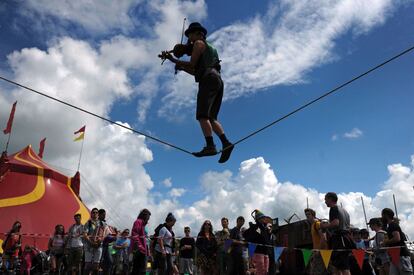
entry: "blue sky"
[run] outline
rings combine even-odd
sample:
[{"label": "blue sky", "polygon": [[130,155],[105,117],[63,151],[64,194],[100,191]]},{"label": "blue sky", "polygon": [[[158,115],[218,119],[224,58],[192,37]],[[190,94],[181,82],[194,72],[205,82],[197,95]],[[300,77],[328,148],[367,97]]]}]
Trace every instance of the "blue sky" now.
[{"label": "blue sky", "polygon": [[[0,3],[0,74],[104,115],[191,151],[200,150],[204,141],[194,114],[195,82],[181,73],[175,77],[173,66],[167,62],[161,67],[155,53],[172,47],[179,39],[183,16],[201,21],[209,31],[209,38],[217,45],[223,61],[223,76],[226,96],[219,117],[230,140],[237,140],[327,91],[414,45],[414,34],[409,27],[413,24],[414,5],[412,1],[393,3],[386,1],[358,2],[353,6],[344,1],[333,3],[315,1],[304,4],[299,1],[258,1],[252,6],[250,1],[170,1],[158,0],[154,2],[142,1],[120,1],[118,6],[106,8],[98,0],[93,3],[61,1],[60,5],[47,1],[9,1]],[[83,175],[94,183],[103,174],[108,173],[107,185],[128,201],[127,191],[122,192],[125,181],[132,185],[130,195],[145,190],[137,207],[145,206],[145,202],[162,210],[176,206],[180,216],[187,209],[201,207],[202,203],[213,204],[212,198],[224,190],[242,189],[250,183],[243,181],[243,167],[253,161],[267,173],[271,170],[277,183],[292,183],[313,194],[334,191],[344,194],[344,198],[352,199],[351,193],[360,192],[374,201],[393,177],[388,166],[397,163],[411,170],[411,156],[414,152],[413,95],[414,82],[412,66],[414,54],[410,53],[336,93],[238,145],[229,161],[224,164],[217,164],[218,157],[198,159],[147,140],[140,140],[115,128],[104,130],[105,124],[43,98],[30,96],[4,83],[0,83],[1,123],[5,123],[11,102],[17,99],[25,115],[16,119],[17,137],[11,145],[11,150],[17,150],[29,142],[36,145],[42,136],[49,136],[45,160],[70,170],[74,169],[79,148],[71,142],[71,133],[84,124],[91,125],[86,138]],[[124,172],[122,179],[115,179],[107,170],[115,161]],[[229,182],[231,189],[223,185],[212,191],[208,186],[214,186],[215,177]],[[261,206],[273,212],[288,212],[269,205]],[[85,193],[86,201],[105,204],[94,199]],[[82,77],[96,70],[102,72],[87,78]],[[191,210],[196,218],[205,217],[199,212]],[[96,153],[104,148],[109,153],[102,155]],[[32,117],[39,121],[39,126],[33,126]],[[238,210],[247,213],[247,206]],[[172,186],[162,184],[167,179]],[[105,192],[105,186],[95,187]],[[171,195],[174,188],[179,195]],[[130,148],[138,148],[137,154]]]}]

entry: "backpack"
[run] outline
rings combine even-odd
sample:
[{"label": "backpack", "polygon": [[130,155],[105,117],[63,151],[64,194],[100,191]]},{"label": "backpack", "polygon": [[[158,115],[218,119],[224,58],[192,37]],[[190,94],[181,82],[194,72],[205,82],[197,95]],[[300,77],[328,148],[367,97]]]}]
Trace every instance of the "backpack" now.
[{"label": "backpack", "polygon": [[166,227],[166,223],[162,223],[164,224],[160,224],[155,228],[153,236],[151,238],[151,251],[154,251],[158,240],[160,230],[164,227],[171,233],[172,237],[172,244],[171,249],[174,254],[175,248],[175,235],[173,231],[171,229],[171,231]]},{"label": "backpack", "polygon": [[160,224],[155,228],[154,233],[151,237],[150,239],[151,241],[151,251],[154,251],[155,250],[155,246],[156,246],[160,230],[167,224],[164,223],[162,224]]}]

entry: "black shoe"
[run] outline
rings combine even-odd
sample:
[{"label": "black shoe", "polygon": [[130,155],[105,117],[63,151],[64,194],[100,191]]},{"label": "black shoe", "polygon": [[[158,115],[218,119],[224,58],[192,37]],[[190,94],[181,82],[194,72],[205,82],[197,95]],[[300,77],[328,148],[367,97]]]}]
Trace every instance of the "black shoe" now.
[{"label": "black shoe", "polygon": [[230,143],[223,144],[223,148],[221,156],[218,162],[220,163],[224,163],[230,158],[233,148],[234,150],[234,146],[233,144],[229,142]]},{"label": "black shoe", "polygon": [[217,151],[215,146],[205,146],[201,151],[197,152],[193,152],[192,154],[196,157],[213,156],[217,154]]}]

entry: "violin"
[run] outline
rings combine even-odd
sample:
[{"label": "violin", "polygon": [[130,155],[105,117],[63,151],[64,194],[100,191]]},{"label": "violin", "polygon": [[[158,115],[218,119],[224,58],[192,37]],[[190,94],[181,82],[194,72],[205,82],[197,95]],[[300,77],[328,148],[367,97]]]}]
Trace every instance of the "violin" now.
[{"label": "violin", "polygon": [[163,60],[163,63],[167,57],[167,55],[172,53],[176,58],[180,58],[185,55],[190,56],[191,56],[193,48],[193,44],[189,42],[186,44],[176,44],[173,49],[173,50],[166,51],[162,51],[161,54],[160,54],[157,56]]}]

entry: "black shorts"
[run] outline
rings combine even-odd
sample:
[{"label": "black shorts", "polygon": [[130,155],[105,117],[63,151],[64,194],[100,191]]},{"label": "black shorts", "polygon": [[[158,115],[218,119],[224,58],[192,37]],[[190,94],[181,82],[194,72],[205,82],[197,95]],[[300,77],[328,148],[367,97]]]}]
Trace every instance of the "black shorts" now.
[{"label": "black shorts", "polygon": [[[330,247],[334,250],[332,254],[331,261],[332,265],[336,268],[340,270],[346,270],[350,269],[350,264],[349,259],[351,246],[349,243],[349,239],[344,236],[338,234],[337,236],[336,234],[331,237],[330,243]],[[341,250],[343,251],[335,251],[336,249]]]},{"label": "black shorts", "polygon": [[199,90],[197,96],[197,101],[196,120],[205,119],[216,120],[219,112],[223,96],[224,85],[219,73],[213,71],[206,75],[200,80],[199,85]]}]

